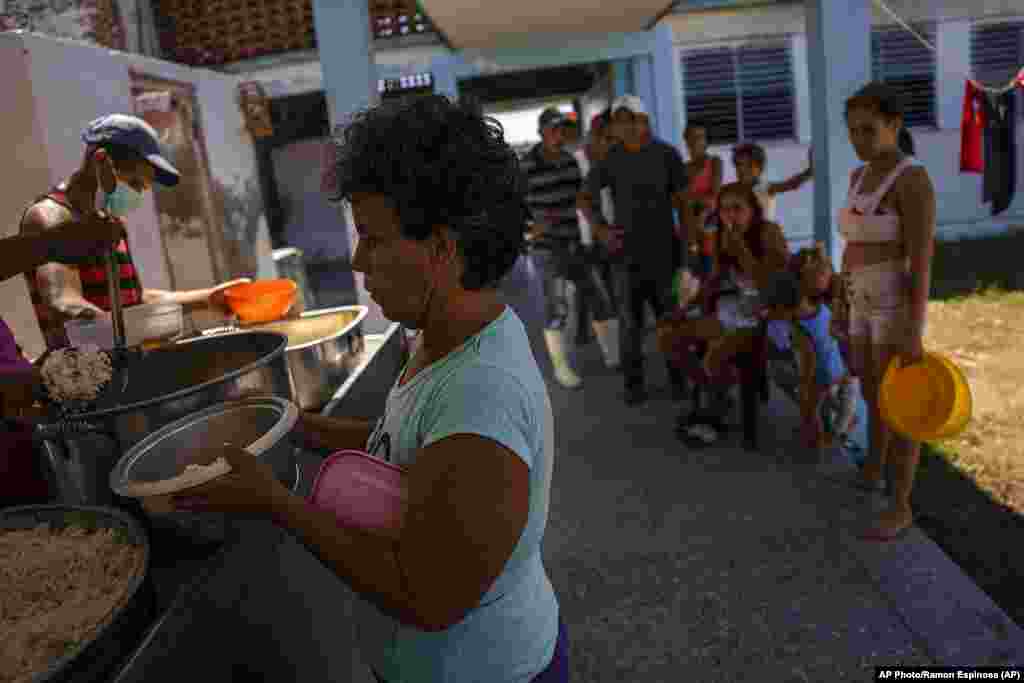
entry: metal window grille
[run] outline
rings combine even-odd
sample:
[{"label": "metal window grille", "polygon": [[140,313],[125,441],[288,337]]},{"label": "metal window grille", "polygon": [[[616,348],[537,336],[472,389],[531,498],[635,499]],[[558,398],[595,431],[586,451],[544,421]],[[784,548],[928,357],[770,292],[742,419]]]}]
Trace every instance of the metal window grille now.
[{"label": "metal window grille", "polygon": [[776,40],[687,51],[681,56],[687,120],[702,120],[708,125],[709,143],[714,144],[730,144],[743,140],[761,141],[796,138],[795,95],[791,54],[788,40]]},{"label": "metal window grille", "polygon": [[[881,27],[873,29],[871,39],[873,79],[885,82],[900,91],[905,99],[905,109],[904,122],[907,127],[937,127],[936,95],[935,78],[936,71],[935,54],[902,27]],[[935,43],[935,25],[914,25],[915,30],[931,43]]]}]

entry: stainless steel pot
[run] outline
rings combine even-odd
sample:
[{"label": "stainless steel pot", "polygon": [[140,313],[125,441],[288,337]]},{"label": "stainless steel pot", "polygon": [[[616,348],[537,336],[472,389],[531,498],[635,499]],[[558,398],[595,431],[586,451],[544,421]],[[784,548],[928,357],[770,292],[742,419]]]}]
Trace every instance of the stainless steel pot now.
[{"label": "stainless steel pot", "polygon": [[317,410],[327,404],[355,367],[357,354],[362,350],[361,324],[369,310],[366,306],[345,306],[305,312],[298,318],[248,326],[239,329],[223,328],[211,331],[212,336],[228,336],[254,330],[284,334],[288,339],[286,354],[295,403],[303,410]]},{"label": "stainless steel pot", "polygon": [[51,492],[59,502],[83,505],[109,505],[117,502],[109,487],[109,474],[122,455],[147,436],[166,425],[216,404],[253,397],[273,396],[289,400],[293,398],[291,379],[285,354],[288,339],[283,335],[272,332],[255,331],[220,337],[200,338],[128,357],[123,373],[124,389],[104,394],[107,403],[77,418],[86,428],[78,431],[40,430],[44,470],[51,484]]}]

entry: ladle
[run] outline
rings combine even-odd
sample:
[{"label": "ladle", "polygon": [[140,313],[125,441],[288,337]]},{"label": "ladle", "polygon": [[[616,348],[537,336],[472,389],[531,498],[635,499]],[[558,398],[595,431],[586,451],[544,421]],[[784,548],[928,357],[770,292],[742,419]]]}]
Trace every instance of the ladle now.
[{"label": "ladle", "polygon": [[120,295],[120,270],[117,266],[116,251],[111,249],[105,254],[106,260],[106,272],[108,283],[108,292],[111,308],[114,342],[114,358],[121,357],[126,346],[126,339],[125,326]]}]

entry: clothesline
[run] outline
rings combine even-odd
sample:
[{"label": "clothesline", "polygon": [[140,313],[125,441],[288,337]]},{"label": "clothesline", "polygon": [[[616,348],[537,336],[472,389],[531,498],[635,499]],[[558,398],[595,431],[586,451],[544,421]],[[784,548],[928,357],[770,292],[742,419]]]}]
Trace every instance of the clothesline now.
[{"label": "clothesline", "polygon": [[[917,39],[921,44],[934,53],[937,53],[937,48],[919,33],[907,22],[896,13],[882,0],[874,0],[875,4],[886,13],[904,29]],[[993,87],[985,86],[972,77],[968,73],[967,78],[977,89],[990,93],[997,94],[1001,94],[1010,90],[1019,85],[1024,86],[1024,67],[1022,67],[1006,86],[1000,87]]]}]

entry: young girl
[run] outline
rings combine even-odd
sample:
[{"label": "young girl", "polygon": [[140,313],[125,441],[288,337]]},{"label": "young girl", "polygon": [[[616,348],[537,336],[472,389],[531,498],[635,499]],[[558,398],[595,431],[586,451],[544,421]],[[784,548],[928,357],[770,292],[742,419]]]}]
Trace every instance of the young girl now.
[{"label": "young girl", "polygon": [[711,273],[715,241],[715,233],[713,228],[707,224],[707,218],[716,207],[718,194],[722,184],[723,165],[720,157],[708,154],[708,125],[698,120],[689,120],[684,131],[684,137],[689,155],[686,167],[689,183],[687,191],[687,199],[692,205],[692,211],[705,216],[704,221],[690,229],[695,232],[691,239],[697,243],[699,261],[696,265],[700,275],[705,277]]},{"label": "young girl", "polygon": [[[831,267],[820,246],[802,250],[795,255],[791,267],[773,275],[762,292],[763,315],[768,319],[768,334],[771,341],[781,350],[796,349],[800,371],[800,391],[803,440],[807,447],[822,449],[836,440],[858,466],[864,457],[866,442],[866,407],[860,395],[858,380],[850,374],[838,341],[832,333],[832,310],[821,299],[832,279]],[[830,429],[824,428],[826,419]]]},{"label": "young girl", "polygon": [[852,173],[847,204],[839,213],[839,231],[845,242],[841,269],[849,280],[851,308],[848,324],[856,372],[864,383],[871,414],[871,447],[868,462],[852,483],[861,488],[884,489],[887,478],[891,488],[890,504],[860,536],[866,540],[893,541],[913,526],[911,495],[920,453],[920,444],[891,431],[881,417],[877,398],[885,371],[894,356],[907,365],[918,362],[924,357],[923,336],[927,315],[936,224],[936,200],[934,187],[925,168],[914,159],[910,135],[904,127],[905,97],[882,83],[870,83],[846,101],[845,115],[850,141],[863,165]]}]

